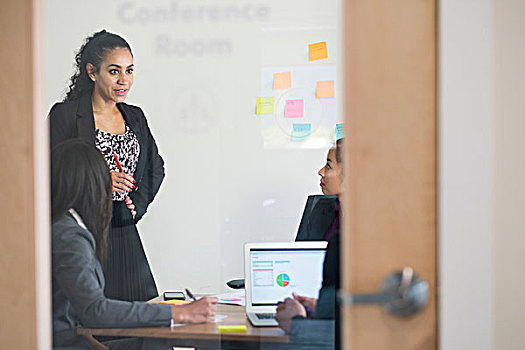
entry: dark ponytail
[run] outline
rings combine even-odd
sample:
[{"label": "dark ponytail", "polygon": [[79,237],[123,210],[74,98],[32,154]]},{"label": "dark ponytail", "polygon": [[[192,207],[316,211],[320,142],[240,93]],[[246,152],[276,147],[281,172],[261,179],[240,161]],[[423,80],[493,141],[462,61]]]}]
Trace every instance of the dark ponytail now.
[{"label": "dark ponytail", "polygon": [[69,90],[64,98],[64,102],[77,98],[86,93],[92,93],[94,83],[89,76],[86,67],[87,63],[91,63],[98,72],[101,63],[108,52],[116,48],[127,48],[132,55],[131,49],[127,41],[118,35],[108,32],[105,30],[101,30],[90,37],[86,38],[83,45],[80,48],[75,57],[75,72],[70,79]]}]

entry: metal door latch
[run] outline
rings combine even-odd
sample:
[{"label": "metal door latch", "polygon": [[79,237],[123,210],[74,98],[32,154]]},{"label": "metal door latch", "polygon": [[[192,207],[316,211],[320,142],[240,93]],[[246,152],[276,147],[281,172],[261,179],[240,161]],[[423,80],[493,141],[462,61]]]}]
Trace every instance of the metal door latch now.
[{"label": "metal door latch", "polygon": [[339,291],[338,296],[339,303],[344,305],[375,304],[379,304],[388,312],[394,315],[404,317],[408,317],[418,313],[425,307],[429,299],[429,284],[417,276],[411,267],[406,267],[401,271],[397,271],[393,273],[384,280],[380,291],[375,293],[355,294],[350,294]]}]

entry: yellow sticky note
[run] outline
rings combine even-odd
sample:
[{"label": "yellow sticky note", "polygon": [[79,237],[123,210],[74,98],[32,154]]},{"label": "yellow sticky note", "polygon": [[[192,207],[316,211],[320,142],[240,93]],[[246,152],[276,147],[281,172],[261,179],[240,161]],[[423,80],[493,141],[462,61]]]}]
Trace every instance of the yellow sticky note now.
[{"label": "yellow sticky note", "polygon": [[273,75],[274,79],[274,83],[273,88],[274,90],[291,88],[291,72],[281,72],[279,73],[274,73]]},{"label": "yellow sticky note", "polygon": [[274,110],[275,103],[274,98],[273,96],[269,96],[267,97],[257,97],[257,101],[256,112],[258,114],[274,114],[275,108]]},{"label": "yellow sticky note", "polygon": [[335,89],[334,82],[335,81],[332,80],[328,81],[317,81],[316,84],[316,96],[318,99],[323,98],[334,98],[335,96]]},{"label": "yellow sticky note", "polygon": [[308,45],[309,49],[309,59],[310,61],[323,59],[327,59],[328,57],[326,42],[325,40],[324,42],[322,42],[311,44]]},{"label": "yellow sticky note", "polygon": [[218,328],[219,332],[246,332],[247,330],[247,329],[246,325],[219,325]]}]

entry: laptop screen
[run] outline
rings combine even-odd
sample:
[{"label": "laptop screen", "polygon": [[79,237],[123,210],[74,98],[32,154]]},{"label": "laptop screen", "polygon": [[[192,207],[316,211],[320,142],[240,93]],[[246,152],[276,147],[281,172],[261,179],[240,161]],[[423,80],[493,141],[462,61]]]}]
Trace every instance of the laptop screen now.
[{"label": "laptop screen", "polygon": [[251,295],[251,306],[272,306],[283,300],[287,297],[292,297],[292,292],[305,296],[317,298],[322,282],[322,272],[325,253],[325,249],[299,248],[270,249],[262,248],[251,248],[250,253]]}]

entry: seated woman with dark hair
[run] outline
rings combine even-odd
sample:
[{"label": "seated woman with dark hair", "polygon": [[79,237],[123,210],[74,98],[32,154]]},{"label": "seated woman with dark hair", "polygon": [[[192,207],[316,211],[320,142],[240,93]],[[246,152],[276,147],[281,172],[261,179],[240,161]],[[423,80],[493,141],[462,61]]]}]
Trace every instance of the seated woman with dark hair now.
[{"label": "seated woman with dark hair", "polygon": [[[100,152],[94,145],[85,141],[72,139],[56,146],[51,156],[52,234],[53,315],[53,342],[55,347],[72,347],[84,349],[98,348],[102,349],[107,348],[92,338],[88,339],[75,333],[79,325],[96,328],[158,326],[169,326],[171,322],[182,323],[200,323],[214,321],[217,298],[203,298],[190,304],[175,306],[122,301],[109,299],[104,294],[104,276],[101,264],[106,256],[108,231],[112,216],[112,182],[108,167]],[[139,340],[132,340],[125,348],[154,348]],[[122,341],[109,344],[110,349],[122,348]]]},{"label": "seated woman with dark hair", "polygon": [[292,298],[288,298],[277,307],[276,319],[283,330],[290,334],[291,346],[295,349],[318,349],[338,347],[339,327],[339,314],[336,305],[336,291],[340,288],[339,268],[340,264],[339,253],[340,208],[339,199],[343,191],[343,170],[342,157],[343,139],[339,139],[335,147],[329,150],[325,166],[319,170],[321,190],[325,196],[336,196],[334,212],[330,218],[330,222],[324,224],[326,229],[321,238],[328,241],[327,251],[323,265],[323,278],[322,287],[317,298],[310,298],[294,294]]}]

